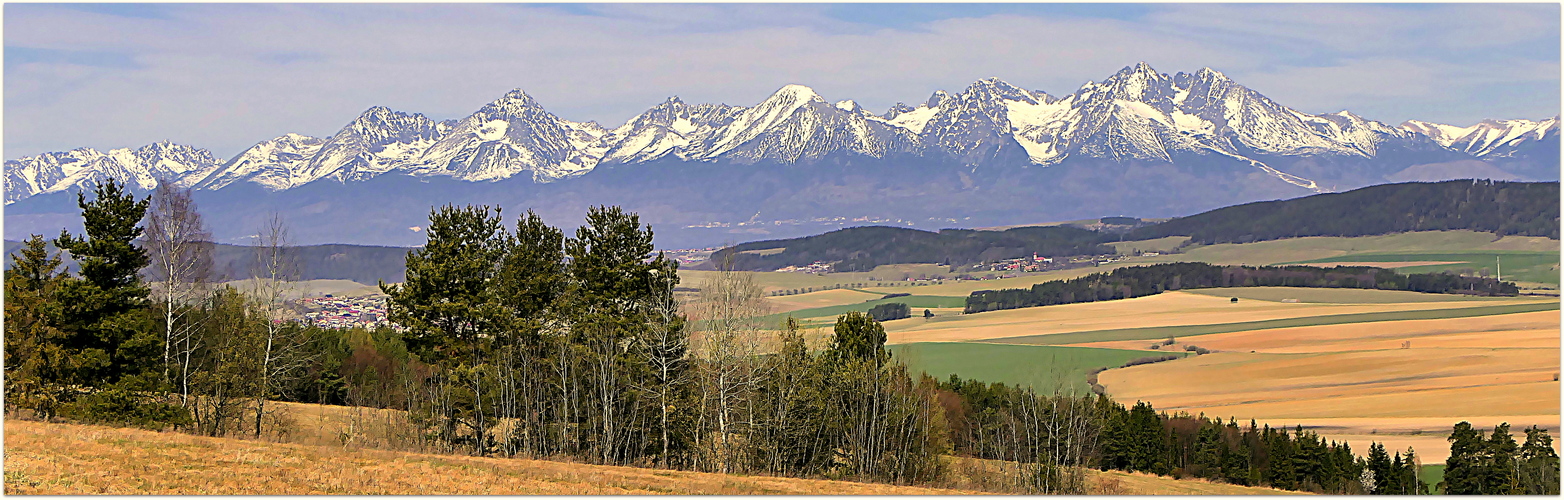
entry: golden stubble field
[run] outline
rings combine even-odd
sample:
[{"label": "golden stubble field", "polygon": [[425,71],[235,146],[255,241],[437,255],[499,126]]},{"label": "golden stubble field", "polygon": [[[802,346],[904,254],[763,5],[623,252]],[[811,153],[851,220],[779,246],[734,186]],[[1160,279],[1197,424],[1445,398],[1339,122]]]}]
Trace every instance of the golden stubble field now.
[{"label": "golden stubble field", "polygon": [[[1488,428],[1505,421],[1515,429],[1539,424],[1558,435],[1560,423],[1560,323],[1558,310],[1488,316],[1297,327],[1182,337],[1173,348],[1194,344],[1216,352],[1178,361],[1104,371],[1098,379],[1115,398],[1126,401],[1149,400],[1160,409],[1255,420],[1277,426],[1305,425],[1330,438],[1350,441],[1361,453],[1372,440],[1400,450],[1412,445],[1427,464],[1443,461],[1448,455],[1446,437],[1454,423],[1465,420]],[[1146,349],[1144,341],[1073,343],[1077,346]]]},{"label": "golden stubble field", "polygon": [[[953,495],[1008,491],[974,479],[1005,465],[991,461],[949,457],[951,489],[839,481],[717,474],[644,468],[602,466],[553,461],[444,455],[371,449],[357,446],[310,445],[259,440],[202,437],[183,434],[97,426],[5,420],[4,493],[52,495],[142,494],[263,495],[345,494],[364,495],[607,495],[611,494],[828,495]],[[1290,494],[1294,492],[1168,478],[1132,473],[1087,471],[1092,494],[1178,494],[1201,495]],[[316,413],[332,413],[337,408],[322,408]]]},{"label": "golden stubble field", "polygon": [[[928,321],[917,318],[887,322],[886,327],[889,343],[968,341],[1050,334],[1136,328],[1219,324],[1364,313],[1435,310],[1498,305],[1504,303],[1531,303],[1548,299],[1519,299],[1501,302],[1465,299],[1452,295],[1448,301],[1361,303],[1286,302],[1258,300],[1242,300],[1232,304],[1230,298],[1199,293],[1179,291],[1131,299],[996,311],[939,318]],[[1138,347],[1146,347],[1151,341],[1138,341]],[[1381,292],[1395,294],[1412,292]]]}]

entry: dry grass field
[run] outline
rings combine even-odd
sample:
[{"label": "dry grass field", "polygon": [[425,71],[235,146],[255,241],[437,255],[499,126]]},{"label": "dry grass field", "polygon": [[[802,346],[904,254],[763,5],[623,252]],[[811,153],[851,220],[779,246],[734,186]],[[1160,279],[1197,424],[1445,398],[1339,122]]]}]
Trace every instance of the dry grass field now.
[{"label": "dry grass field", "polygon": [[[935,318],[928,321],[899,320],[885,323],[890,343],[969,341],[1118,329],[1218,324],[1370,313],[1428,311],[1509,304],[1543,303],[1553,299],[1522,298],[1499,301],[1469,300],[1453,295],[1442,296],[1449,300],[1413,302],[1351,303],[1303,302],[1287,303],[1277,301],[1243,300],[1234,304],[1226,297],[1188,291],[1179,291],[1132,299],[1007,310]],[[1374,292],[1394,294],[1405,292],[1364,291],[1371,293],[1354,295],[1373,296]]]},{"label": "dry grass field", "polygon": [[548,461],[441,455],[205,437],[128,429],[8,420],[5,424],[5,494],[93,495],[100,494],[303,495],[307,494],[528,495],[675,494],[779,494],[880,495],[956,494],[962,491],[849,482],[714,474],[624,467],[595,466]]},{"label": "dry grass field", "polygon": [[[1008,491],[1001,485],[983,484],[981,474],[1004,464],[951,457],[951,489],[821,480],[715,474],[642,468],[600,466],[551,461],[411,453],[337,445],[316,445],[207,437],[108,427],[9,420],[5,422],[4,493],[28,495],[186,495],[303,495],[307,494],[402,495],[603,495],[607,494],[832,495],[950,495]],[[1286,494],[1290,492],[1127,473],[1086,471],[1093,494],[1191,494],[1195,495]]]}]

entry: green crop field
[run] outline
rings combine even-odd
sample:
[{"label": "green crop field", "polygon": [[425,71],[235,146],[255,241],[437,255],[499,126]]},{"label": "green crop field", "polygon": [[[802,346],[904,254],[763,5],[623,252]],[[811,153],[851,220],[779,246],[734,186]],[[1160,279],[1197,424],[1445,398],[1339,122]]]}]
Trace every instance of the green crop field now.
[{"label": "green crop field", "polygon": [[1346,256],[1360,254],[1389,254],[1491,252],[1518,251],[1524,253],[1550,253],[1556,256],[1559,251],[1559,241],[1545,238],[1509,236],[1497,239],[1490,233],[1467,231],[1425,231],[1376,236],[1354,237],[1306,237],[1238,244],[1199,245],[1185,248],[1183,253],[1136,259],[1144,263],[1185,261],[1219,264],[1266,265],[1322,259],[1339,259]]},{"label": "green crop field", "polygon": [[1430,485],[1435,494],[1443,494],[1442,490],[1432,487],[1443,481],[1446,465],[1444,464],[1428,464],[1421,467],[1419,476],[1421,481]]},{"label": "green crop field", "polygon": [[1376,252],[1354,253],[1340,256],[1289,262],[1285,264],[1309,264],[1343,262],[1453,262],[1448,264],[1413,266],[1397,268],[1401,273],[1421,273],[1451,271],[1469,271],[1492,275],[1497,271],[1502,271],[1504,280],[1556,284],[1560,284],[1558,268],[1561,255],[1557,252],[1501,251],[1484,251],[1452,252],[1406,252],[1384,253]]},{"label": "green crop field", "polygon": [[1091,342],[1138,340],[1150,340],[1211,334],[1296,327],[1372,322],[1473,317],[1553,310],[1561,308],[1559,302],[1550,301],[1533,303],[1462,308],[1331,315],[1236,323],[1116,329],[990,339],[979,342],[1006,344],[1061,345]]},{"label": "green crop field", "polygon": [[1155,355],[1184,353],[1151,353],[1133,350],[1075,347],[987,344],[977,343],[929,342],[888,346],[895,359],[905,363],[912,374],[923,372],[943,381],[953,374],[965,379],[1028,386],[1040,392],[1052,393],[1057,389],[1063,393],[1090,394],[1086,372],[1096,368],[1117,367],[1131,360]]},{"label": "green crop field", "polygon": [[871,300],[864,302],[806,309],[774,314],[763,317],[763,325],[779,324],[785,318],[789,316],[803,320],[811,318],[825,318],[821,321],[805,322],[805,326],[821,326],[815,323],[833,324],[836,317],[851,311],[866,312],[874,306],[889,303],[904,303],[910,307],[914,318],[921,318],[922,309],[931,308],[960,308],[965,306],[966,297],[913,295]]}]

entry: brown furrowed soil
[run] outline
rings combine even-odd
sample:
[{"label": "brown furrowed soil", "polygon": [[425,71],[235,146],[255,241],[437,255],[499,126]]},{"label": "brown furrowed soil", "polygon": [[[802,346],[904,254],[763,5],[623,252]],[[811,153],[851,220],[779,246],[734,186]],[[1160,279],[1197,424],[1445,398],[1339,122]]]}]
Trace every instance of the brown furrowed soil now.
[{"label": "brown furrowed soil", "polygon": [[[202,437],[178,433],[84,425],[5,420],[5,494],[73,495],[110,494],[302,495],[306,494],[535,495],[669,494],[904,495],[942,495],[1008,492],[1002,485],[980,484],[981,473],[991,472],[997,462],[949,457],[952,489],[838,481],[717,474],[642,468],[588,465],[557,461],[473,457],[366,449],[358,446],[309,445],[256,440]],[[1120,472],[1087,471],[1087,484],[1093,494],[1191,494],[1195,495],[1290,494],[1294,492]],[[329,421],[343,420],[340,407],[323,407],[309,416]]]}]

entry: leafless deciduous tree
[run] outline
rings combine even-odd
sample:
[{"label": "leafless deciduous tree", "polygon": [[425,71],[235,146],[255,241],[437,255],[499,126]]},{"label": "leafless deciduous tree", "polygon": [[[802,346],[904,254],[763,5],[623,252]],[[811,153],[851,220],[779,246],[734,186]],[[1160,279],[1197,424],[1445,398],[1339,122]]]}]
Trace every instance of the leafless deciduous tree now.
[{"label": "leafless deciduous tree", "polygon": [[166,181],[160,181],[152,196],[145,224],[144,245],[149,257],[151,278],[165,328],[165,340],[163,358],[165,383],[176,384],[174,370],[176,363],[180,365],[177,384],[180,388],[182,406],[189,406],[188,356],[195,348],[193,342],[201,325],[197,304],[209,291],[207,286],[211,271],[211,234],[205,227],[189,189],[181,189]]},{"label": "leafless deciduous tree", "polygon": [[699,448],[710,455],[711,469],[721,472],[734,472],[734,466],[742,462],[744,457],[735,456],[740,448],[735,440],[748,432],[750,393],[763,377],[763,365],[758,361],[765,327],[760,318],[769,313],[769,306],[764,300],[763,291],[750,274],[723,269],[701,284],[700,298],[691,305],[691,315],[697,326],[697,335],[691,340],[694,352],[702,367],[700,371],[701,430],[696,439],[710,438],[710,442],[700,444]]},{"label": "leafless deciduous tree", "polygon": [[291,245],[288,226],[280,215],[274,213],[267,218],[255,237],[255,259],[253,263],[248,291],[265,324],[263,335],[259,342],[259,389],[256,396],[255,413],[255,436],[261,436],[267,398],[282,388],[289,374],[310,361],[305,348],[309,340],[305,329],[288,321],[294,314],[287,308],[287,301],[296,288],[301,269],[294,249]]}]

